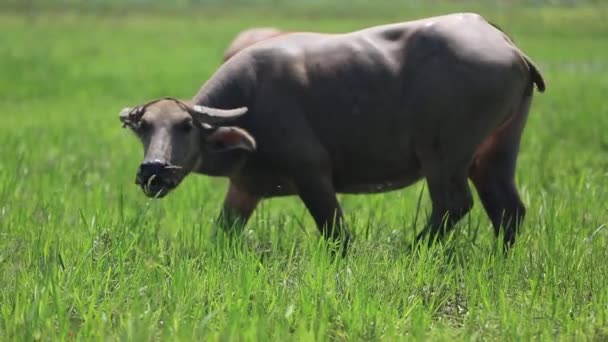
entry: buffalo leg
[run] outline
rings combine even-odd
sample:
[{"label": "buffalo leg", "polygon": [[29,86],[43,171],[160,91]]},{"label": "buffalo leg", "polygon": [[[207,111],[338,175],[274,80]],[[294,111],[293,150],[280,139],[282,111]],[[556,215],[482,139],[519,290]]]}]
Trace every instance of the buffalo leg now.
[{"label": "buffalo leg", "polygon": [[222,210],[217,220],[220,226],[227,232],[237,232],[241,230],[247,222],[259,202],[260,198],[240,189],[232,182],[231,182],[226,194]]},{"label": "buffalo leg", "polygon": [[429,246],[436,240],[440,239],[453,228],[456,223],[469,212],[473,204],[473,199],[468,184],[466,169],[448,173],[444,172],[447,170],[440,164],[431,164],[426,167],[427,171],[425,175],[429,189],[432,205],[432,211],[430,219],[421,233],[420,232],[415,240],[419,241],[429,238]]},{"label": "buffalo leg", "polygon": [[319,230],[326,239],[340,242],[342,247],[342,254],[345,255],[348,246],[349,238],[349,234],[345,226],[343,215],[332,183],[329,177],[323,176],[315,176],[309,174],[296,180],[296,185],[298,190],[299,196],[314,219]]},{"label": "buffalo leg", "polygon": [[481,201],[492,223],[496,236],[504,230],[504,244],[507,249],[514,244],[518,228],[523,221],[525,214],[525,209],[515,186],[515,169],[517,149],[513,146],[498,144],[494,142],[476,158],[475,163],[471,169],[470,177],[476,188]]},{"label": "buffalo leg", "polygon": [[515,185],[515,176],[517,157],[522,133],[528,114],[532,97],[531,95],[525,97],[514,116],[508,121],[494,134],[487,139],[478,150],[468,174],[475,186],[484,207],[492,223],[496,236],[504,230],[504,245],[507,249],[514,244],[517,232],[525,216],[525,208],[520,198]]},{"label": "buffalo leg", "polygon": [[525,216],[525,208],[522,202],[512,179],[496,177],[490,177],[493,179],[486,179],[482,180],[478,179],[474,180],[480,198],[486,211],[492,222],[496,236],[499,236],[500,232],[504,229],[504,244],[507,249],[514,244],[518,228],[521,224]]}]

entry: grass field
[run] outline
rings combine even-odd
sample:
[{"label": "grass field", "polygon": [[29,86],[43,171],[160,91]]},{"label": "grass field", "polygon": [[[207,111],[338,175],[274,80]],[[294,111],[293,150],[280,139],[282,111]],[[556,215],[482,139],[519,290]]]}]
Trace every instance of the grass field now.
[{"label": "grass field", "polygon": [[238,31],[251,26],[274,25],[288,29],[338,32],[377,24],[458,10],[457,5],[413,9],[381,7],[343,13],[338,11],[266,9],[213,10],[145,11],[47,9],[25,12],[17,8],[0,11],[0,275],[0,340],[338,340],[531,340],[608,340],[608,331],[608,12],[605,7],[524,7],[474,8],[507,30],[540,67],[549,85],[546,93],[536,97],[522,144],[517,179],[528,213],[518,244],[507,259],[497,252],[497,243],[479,202],[446,243],[414,254],[406,251],[431,206],[423,182],[400,192],[365,196],[340,196],[355,238],[349,258],[332,263],[304,206],[294,197],[263,202],[236,246],[215,242],[209,238],[226,186],[226,180],[192,176],[176,191],[162,201],[149,201],[132,182],[142,153],[138,141],[118,124],[119,109],[161,96],[191,97],[218,66],[224,49]]}]

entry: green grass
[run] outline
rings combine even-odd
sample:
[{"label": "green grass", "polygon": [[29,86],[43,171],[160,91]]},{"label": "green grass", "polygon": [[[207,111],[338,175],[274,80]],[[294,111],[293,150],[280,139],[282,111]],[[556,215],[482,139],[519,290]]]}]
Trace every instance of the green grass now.
[{"label": "green grass", "polygon": [[541,68],[547,80],[548,92],[536,97],[524,137],[518,168],[518,184],[529,213],[516,247],[507,259],[497,252],[497,243],[479,202],[447,243],[412,254],[406,250],[431,206],[422,183],[401,191],[378,195],[340,196],[355,238],[348,260],[331,261],[305,208],[295,197],[263,202],[236,246],[210,239],[227,181],[191,175],[175,193],[160,201],[149,201],[132,182],[142,153],[138,141],[118,124],[119,109],[160,96],[191,97],[218,66],[223,50],[238,30],[260,24],[300,30],[343,31],[380,23],[442,13],[442,8],[418,8],[393,12],[385,8],[347,15],[327,14],[297,15],[297,11],[206,11],[202,8],[187,12],[138,11],[82,12],[50,10],[23,15],[13,10],[0,13],[0,340],[290,340],[398,340],[421,339],[444,340],[608,340],[608,62],[608,14],[604,8],[553,8],[543,7],[486,9],[481,12],[507,30]]}]

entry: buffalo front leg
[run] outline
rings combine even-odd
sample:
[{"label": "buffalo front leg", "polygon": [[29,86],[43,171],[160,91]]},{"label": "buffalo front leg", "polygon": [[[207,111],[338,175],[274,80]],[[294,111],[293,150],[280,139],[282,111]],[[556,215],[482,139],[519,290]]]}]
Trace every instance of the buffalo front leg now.
[{"label": "buffalo front leg", "polygon": [[328,176],[310,174],[310,173],[295,180],[299,196],[314,219],[319,230],[326,239],[339,242],[342,250],[342,255],[345,256],[346,254],[350,237],[346,228],[341,208],[338,201],[332,182]]},{"label": "buffalo front leg", "polygon": [[468,184],[466,168],[460,168],[449,172],[440,165],[428,165],[429,169],[426,173],[426,178],[432,203],[432,212],[429,220],[422,232],[418,234],[416,241],[419,242],[428,238],[429,245],[435,241],[440,239],[453,228],[456,223],[469,212],[473,205],[473,198]]},{"label": "buffalo front leg", "polygon": [[218,224],[224,231],[232,233],[235,232],[240,232],[245,225],[255,209],[260,199],[260,197],[251,194],[241,189],[231,181],[224,201],[222,210],[217,220]]}]

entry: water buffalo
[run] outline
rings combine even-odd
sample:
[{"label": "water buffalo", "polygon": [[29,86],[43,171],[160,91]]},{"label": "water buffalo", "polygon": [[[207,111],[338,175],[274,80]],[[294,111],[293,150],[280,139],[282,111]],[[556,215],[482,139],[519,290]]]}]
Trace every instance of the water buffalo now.
[{"label": "water buffalo", "polygon": [[336,193],[373,193],[403,188],[424,178],[427,182],[432,204],[431,216],[417,240],[440,238],[472,208],[473,200],[467,179],[472,179],[497,235],[503,230],[505,246],[512,245],[525,211],[514,182],[517,155],[535,86],[542,92],[545,88],[543,78],[531,60],[499,29],[477,14],[459,13],[369,28],[344,34],[296,33],[263,41],[240,52],[221,66],[191,100],[161,99],[121,111],[120,120],[135,132],[143,144],[145,155],[137,173],[136,180],[148,197],[164,197],[190,172],[229,178],[229,185],[220,218],[224,227],[243,226],[261,199],[298,194],[324,236],[342,242],[345,250],[348,238]]},{"label": "water buffalo", "polygon": [[287,33],[278,29],[270,27],[263,27],[259,28],[253,28],[245,30],[239,33],[232,41],[224,54],[223,60],[226,61],[233,57],[236,53],[258,42],[281,35],[285,34]]}]

